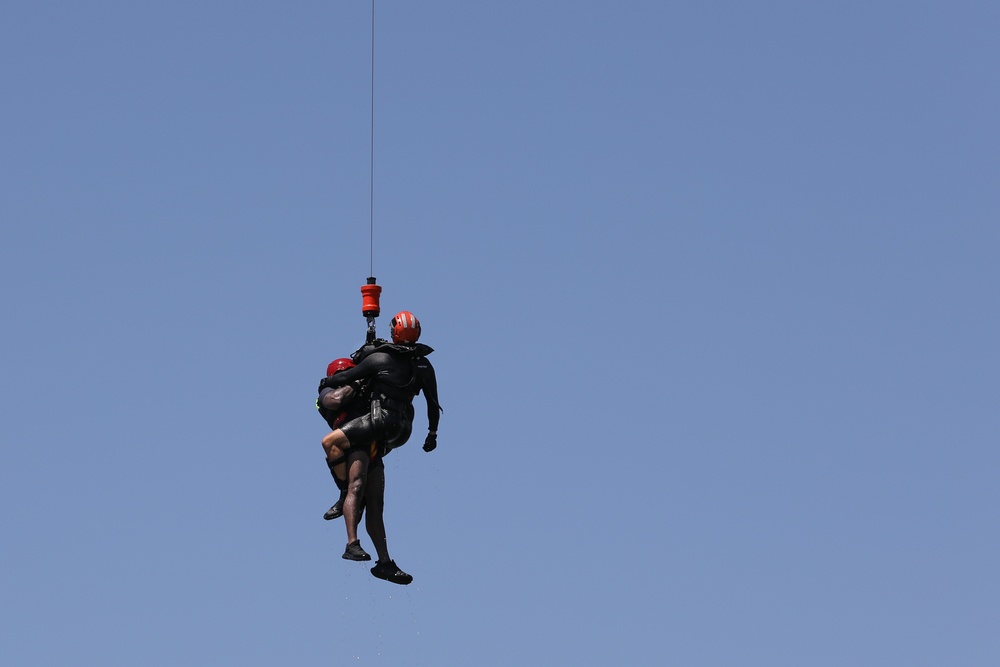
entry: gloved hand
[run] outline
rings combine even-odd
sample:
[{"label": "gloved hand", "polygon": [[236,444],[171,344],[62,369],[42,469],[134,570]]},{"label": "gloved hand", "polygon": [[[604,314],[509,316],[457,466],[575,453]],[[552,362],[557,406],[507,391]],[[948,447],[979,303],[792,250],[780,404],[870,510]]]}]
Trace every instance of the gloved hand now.
[{"label": "gloved hand", "polygon": [[436,433],[428,433],[425,439],[423,446],[423,450],[426,452],[430,452],[434,450],[437,446]]}]

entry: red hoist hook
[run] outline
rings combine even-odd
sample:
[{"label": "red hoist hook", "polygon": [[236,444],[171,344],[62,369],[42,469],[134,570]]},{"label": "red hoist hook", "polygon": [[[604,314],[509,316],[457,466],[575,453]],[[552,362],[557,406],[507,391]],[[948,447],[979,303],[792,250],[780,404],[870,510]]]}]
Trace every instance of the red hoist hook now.
[{"label": "red hoist hook", "polygon": [[368,323],[368,330],[366,340],[369,344],[374,342],[376,338],[375,318],[379,316],[380,312],[379,298],[382,290],[376,283],[376,277],[367,277],[367,283],[360,288],[363,296],[363,303],[362,312]]}]

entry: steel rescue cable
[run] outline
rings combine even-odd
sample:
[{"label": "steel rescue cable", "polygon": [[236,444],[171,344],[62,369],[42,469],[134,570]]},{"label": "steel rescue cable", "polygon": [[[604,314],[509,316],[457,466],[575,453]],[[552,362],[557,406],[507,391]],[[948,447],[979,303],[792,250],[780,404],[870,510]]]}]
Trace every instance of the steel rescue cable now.
[{"label": "steel rescue cable", "polygon": [[374,92],[375,77],[374,73],[375,59],[375,0],[371,1],[371,63],[370,67],[371,75],[371,103],[370,108],[371,112],[370,121],[370,265],[369,276],[373,276],[373,227],[374,215],[373,211],[374,207],[374,125],[375,121],[374,112],[375,97]]},{"label": "steel rescue cable", "polygon": [[376,279],[373,274],[374,218],[374,137],[375,117],[374,113],[375,99],[374,91],[375,81],[375,0],[371,0],[371,87],[370,148],[370,269],[366,284],[361,287],[363,298],[362,313],[368,324],[366,339],[368,343],[374,342],[376,335],[375,320],[380,314],[379,298],[382,288],[376,284]]}]

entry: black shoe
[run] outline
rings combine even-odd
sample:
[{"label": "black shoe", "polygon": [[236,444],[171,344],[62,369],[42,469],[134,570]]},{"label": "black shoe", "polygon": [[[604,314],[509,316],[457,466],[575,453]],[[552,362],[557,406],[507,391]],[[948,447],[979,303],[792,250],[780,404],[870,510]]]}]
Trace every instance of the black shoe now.
[{"label": "black shoe", "polygon": [[338,518],[343,515],[343,506],[346,496],[346,492],[341,492],[340,498],[335,503],[322,517],[326,520],[330,520]]},{"label": "black shoe", "polygon": [[360,545],[360,541],[356,541],[348,544],[342,557],[347,560],[360,561],[371,561],[371,556],[363,550]]},{"label": "black shoe", "polygon": [[380,561],[371,569],[371,573],[376,577],[390,582],[402,585],[406,585],[412,582],[413,577],[399,569],[393,560],[389,560],[384,562]]}]

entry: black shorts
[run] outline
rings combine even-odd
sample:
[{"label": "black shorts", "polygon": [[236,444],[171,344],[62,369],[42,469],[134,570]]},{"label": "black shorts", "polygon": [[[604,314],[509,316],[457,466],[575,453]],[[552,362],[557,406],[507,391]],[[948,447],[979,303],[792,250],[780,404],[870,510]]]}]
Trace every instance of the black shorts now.
[{"label": "black shorts", "polygon": [[371,465],[381,464],[381,459],[384,453],[384,449],[380,444],[371,425],[371,419],[369,415],[363,415],[343,424],[339,427],[347,437],[349,442],[348,451],[354,451],[368,449],[370,455]]},{"label": "black shorts", "polygon": [[348,439],[351,449],[361,448],[379,440],[379,433],[372,421],[370,414],[364,414],[343,424],[339,427]]},{"label": "black shorts", "polygon": [[387,452],[391,449],[402,445],[408,440],[412,430],[412,423],[413,415],[412,406],[403,405],[401,410],[385,409],[377,399],[372,405],[370,412],[349,421],[340,427],[349,441],[352,449],[376,441],[383,446],[383,451]]}]

